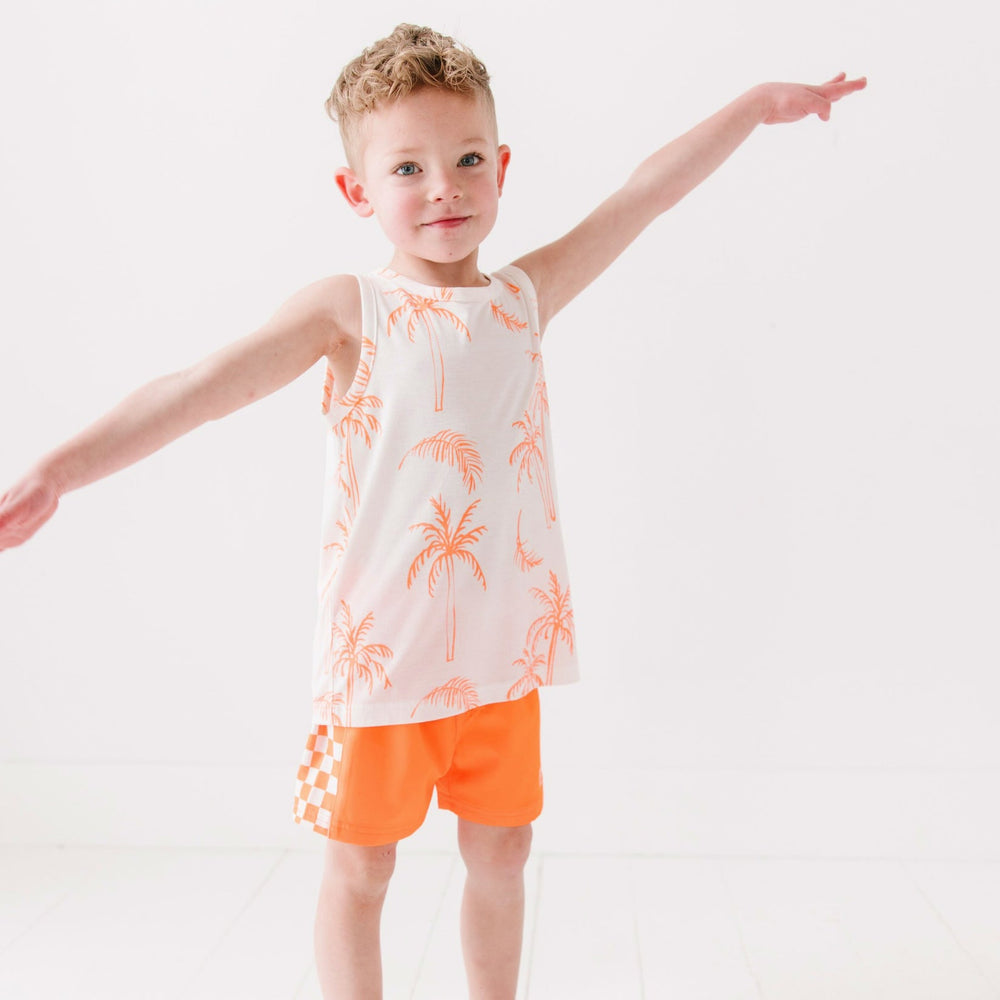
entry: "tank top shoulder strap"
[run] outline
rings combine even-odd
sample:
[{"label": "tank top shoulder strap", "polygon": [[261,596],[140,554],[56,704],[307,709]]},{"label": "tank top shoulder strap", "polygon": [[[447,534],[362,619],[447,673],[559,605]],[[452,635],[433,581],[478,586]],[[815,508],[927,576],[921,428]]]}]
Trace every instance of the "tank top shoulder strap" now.
[{"label": "tank top shoulder strap", "polygon": [[493,277],[497,279],[519,300],[524,304],[533,331],[538,331],[539,321],[537,294],[534,286],[528,274],[520,268],[513,264],[509,264],[493,272]]}]

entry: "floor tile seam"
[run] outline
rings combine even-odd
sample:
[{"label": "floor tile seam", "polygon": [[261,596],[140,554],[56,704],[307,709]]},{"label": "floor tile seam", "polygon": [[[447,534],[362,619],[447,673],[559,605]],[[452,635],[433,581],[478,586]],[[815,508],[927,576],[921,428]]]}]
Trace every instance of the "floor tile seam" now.
[{"label": "floor tile seam", "polygon": [[214,957],[218,954],[225,942],[232,934],[242,918],[250,909],[285,858],[287,851],[282,851],[261,879],[232,919],[188,977],[184,982],[182,995],[189,993]]},{"label": "floor tile seam", "polygon": [[912,872],[904,862],[900,862],[900,868],[921,897],[935,918],[946,930],[955,945],[994,993],[996,997],[1000,1000],[1000,985],[994,982],[973,953],[967,949],[952,926],[943,913],[930,897],[928,893],[920,883],[917,876]]}]

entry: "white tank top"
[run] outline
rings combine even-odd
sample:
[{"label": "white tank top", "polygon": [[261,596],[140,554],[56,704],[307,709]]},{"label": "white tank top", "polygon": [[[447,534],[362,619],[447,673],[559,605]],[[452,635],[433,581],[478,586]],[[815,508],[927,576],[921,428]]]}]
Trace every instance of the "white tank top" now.
[{"label": "white tank top", "polygon": [[333,396],[333,372],[327,365],[322,410],[329,424],[313,671],[313,722],[353,726],[411,723],[445,717],[485,704],[522,697],[537,686],[577,681],[573,616],[559,520],[535,291],[524,271],[510,266],[491,275],[489,286],[434,288],[386,269],[360,277],[363,331],[361,358],[354,381],[343,397]]}]

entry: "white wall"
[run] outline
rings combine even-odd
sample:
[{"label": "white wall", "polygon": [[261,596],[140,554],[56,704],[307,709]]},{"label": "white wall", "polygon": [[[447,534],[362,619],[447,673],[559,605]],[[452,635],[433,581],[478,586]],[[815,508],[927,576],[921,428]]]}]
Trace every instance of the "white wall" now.
[{"label": "white wall", "polygon": [[[949,5],[851,0],[820,10],[788,0],[658,6],[626,0],[605,19],[562,20],[564,5],[423,3],[344,3],[105,2],[19,6],[0,44],[5,129],[0,149],[0,309],[0,490],[36,458],[148,379],[183,366],[260,325],[293,291],[322,275],[377,267],[390,256],[376,225],[350,215],[331,181],[342,151],[322,104],[342,64],[401,20],[428,23],[468,41],[490,68],[512,165],[497,227],[480,256],[489,269],[563,233],[624,180],[641,158],[759,81],[868,74],[870,89],[835,106],[831,122],[760,128],[721,170],[650,229],[551,325],[544,346],[584,684],[544,694],[547,807],[535,841],[550,850],[996,856],[998,737],[1000,406],[997,400],[995,42],[972,0]],[[27,546],[0,554],[0,834],[2,842],[273,843],[307,846],[320,839],[290,821],[293,778],[308,726],[310,653],[322,475],[321,367],[282,391],[63,501],[59,513]],[[451,824],[436,816],[417,843],[447,844]]]}]

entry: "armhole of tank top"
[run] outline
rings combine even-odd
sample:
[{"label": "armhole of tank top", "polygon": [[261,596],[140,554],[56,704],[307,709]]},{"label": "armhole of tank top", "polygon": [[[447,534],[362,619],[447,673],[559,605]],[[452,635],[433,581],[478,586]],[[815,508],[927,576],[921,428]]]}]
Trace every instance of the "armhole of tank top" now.
[{"label": "armhole of tank top", "polygon": [[[359,286],[361,305],[361,344],[358,363],[351,383],[346,392],[340,396],[333,395],[333,382],[332,371],[328,362],[324,396],[325,411],[329,414],[336,410],[355,394],[361,386],[362,380],[367,384],[370,379],[377,352],[378,338],[377,321],[378,315],[374,290],[371,279],[367,275],[355,274]],[[373,345],[367,353],[364,344],[366,339]],[[367,376],[363,375],[362,364],[367,364],[368,370]]]},{"label": "armhole of tank top", "polygon": [[527,309],[530,322],[534,330],[539,332],[539,336],[541,340],[541,332],[539,328],[539,316],[536,290],[529,276],[521,269],[512,263],[494,273],[502,279],[508,278],[522,290],[525,304]]}]

